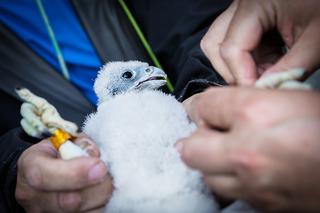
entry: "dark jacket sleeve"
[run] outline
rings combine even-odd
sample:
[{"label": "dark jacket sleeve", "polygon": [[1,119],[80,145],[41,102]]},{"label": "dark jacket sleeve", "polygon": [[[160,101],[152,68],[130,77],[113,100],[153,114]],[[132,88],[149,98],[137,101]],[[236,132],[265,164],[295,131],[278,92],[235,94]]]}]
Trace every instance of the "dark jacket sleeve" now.
[{"label": "dark jacket sleeve", "polygon": [[222,0],[177,0],[163,1],[141,0],[130,0],[128,3],[148,41],[158,57],[170,79],[173,83],[175,88],[174,94],[181,101],[196,93],[202,91],[210,85],[225,85],[224,80],[215,71],[201,50],[200,45],[200,41],[214,20],[232,1]]},{"label": "dark jacket sleeve", "polygon": [[56,107],[61,115],[68,120],[81,124],[87,114],[93,111],[94,107],[88,102],[78,89],[71,84],[62,77],[50,65],[37,55],[11,31],[7,28],[4,24],[0,23],[0,96],[0,187],[1,191],[0,198],[0,213],[15,212],[23,212],[15,200],[15,191],[17,167],[17,161],[24,150],[30,146],[32,142],[39,142],[31,138],[27,137],[19,127],[21,118],[20,109],[22,102],[18,98],[13,89],[17,86],[26,87],[36,94],[47,99],[52,104]]},{"label": "dark jacket sleeve", "polygon": [[0,159],[0,186],[1,190],[0,199],[0,212],[24,212],[24,210],[20,207],[16,201],[15,196],[15,191],[17,175],[17,162],[22,152],[30,146],[33,139],[27,136],[20,128],[16,128],[1,136],[0,139],[0,148],[1,152]]}]

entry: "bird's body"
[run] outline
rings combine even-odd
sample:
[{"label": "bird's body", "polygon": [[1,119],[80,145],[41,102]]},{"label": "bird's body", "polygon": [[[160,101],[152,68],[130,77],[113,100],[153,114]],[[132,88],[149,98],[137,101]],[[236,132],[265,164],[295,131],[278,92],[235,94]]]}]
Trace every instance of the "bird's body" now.
[{"label": "bird's body", "polygon": [[[116,62],[120,65],[108,64],[102,69],[95,83],[95,90],[99,98],[99,105],[96,113],[90,115],[87,119],[83,129],[98,145],[101,151],[102,158],[107,165],[113,178],[115,190],[107,206],[106,212],[154,212],[171,212],[180,213],[195,212],[200,213],[213,212],[218,208],[202,182],[201,174],[185,166],[174,146],[178,140],[191,134],[196,128],[194,124],[190,122],[182,105],[172,96],[153,90],[163,84],[164,72],[140,62]],[[112,71],[114,75],[123,76],[119,78],[113,76]],[[114,88],[113,83],[119,85]],[[140,79],[134,79],[137,75]],[[125,84],[134,84],[130,86]]]},{"label": "bird's body", "polygon": [[102,154],[102,158],[109,168],[114,180],[115,191],[107,207],[107,212],[179,212],[184,213],[191,212],[213,212],[216,207],[212,198],[206,191],[202,182],[200,173],[185,166],[174,146],[177,140],[187,136],[195,129],[195,125],[189,121],[182,105],[171,96],[158,91],[141,91],[128,93],[119,95],[103,103],[99,106],[96,114],[91,115],[86,124],[84,130],[100,147]]}]

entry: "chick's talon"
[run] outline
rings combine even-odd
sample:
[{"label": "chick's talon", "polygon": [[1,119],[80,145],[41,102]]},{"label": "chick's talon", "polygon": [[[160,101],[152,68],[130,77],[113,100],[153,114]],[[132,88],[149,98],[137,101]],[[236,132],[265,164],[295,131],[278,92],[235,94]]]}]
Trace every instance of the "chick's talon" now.
[{"label": "chick's talon", "polygon": [[20,112],[22,116],[21,125],[25,132],[32,137],[41,138],[43,133],[48,131],[47,127],[45,126],[41,120],[41,118],[37,115],[35,107],[32,104],[28,103],[23,103],[21,107],[21,108]]},{"label": "chick's talon", "polygon": [[[34,130],[28,132],[32,133],[34,135],[38,135],[38,137],[43,133],[47,132],[54,133],[56,129],[61,129],[69,133],[73,136],[77,136],[77,132],[78,128],[77,125],[69,121],[63,120],[55,107],[48,102],[43,98],[37,96],[27,89],[25,88],[19,88],[15,90],[20,97],[26,102],[22,104],[21,111],[21,115]],[[28,128],[28,125],[23,124]]]}]

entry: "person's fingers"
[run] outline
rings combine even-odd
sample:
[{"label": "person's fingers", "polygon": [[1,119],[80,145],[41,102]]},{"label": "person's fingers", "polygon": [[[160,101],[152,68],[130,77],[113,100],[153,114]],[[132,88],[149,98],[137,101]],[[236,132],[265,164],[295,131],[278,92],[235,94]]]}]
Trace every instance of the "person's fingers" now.
[{"label": "person's fingers", "polygon": [[[248,125],[261,126],[266,126],[275,125],[280,119],[283,120],[288,118],[293,115],[289,112],[293,112],[292,107],[290,104],[291,102],[285,98],[287,93],[291,95],[291,97],[300,96],[301,93],[310,93],[306,91],[296,91],[295,94],[291,94],[290,91],[280,90],[273,90],[269,91],[256,88],[221,87],[217,88],[211,88],[204,92],[199,99],[197,105],[195,112],[197,116],[205,126],[215,129],[222,130],[228,132],[241,129],[249,129]],[[284,107],[285,105],[289,110],[284,116],[282,111],[277,108],[274,108],[274,103],[280,104]],[[268,113],[273,116],[265,116],[265,113]],[[310,101],[306,95],[305,97],[307,102]],[[298,116],[297,112],[301,111],[296,111],[294,116]],[[246,128],[242,128],[245,124]],[[271,102],[267,100],[273,100]]]},{"label": "person's fingers", "polygon": [[225,198],[235,198],[240,196],[241,194],[241,183],[235,174],[227,174],[225,175],[204,175],[203,179],[205,183],[209,188],[213,189],[213,191],[219,195],[223,196]]},{"label": "person's fingers", "polygon": [[199,118],[197,110],[197,105],[200,98],[203,93],[199,93],[192,96],[187,99],[182,103],[186,111],[189,118],[193,121],[199,126],[203,125],[200,118]]},{"label": "person's fingers", "polygon": [[200,171],[204,173],[217,174],[227,174],[232,173],[232,168],[230,168],[229,161],[228,144],[225,144],[224,141],[226,136],[222,133],[207,129],[200,128],[189,137],[181,140],[177,143],[176,148],[180,153],[183,160],[187,165]]},{"label": "person's fingers", "polygon": [[231,111],[236,111],[240,108],[234,106],[237,106],[238,98],[236,98],[239,91],[224,87],[219,88],[213,88],[206,91],[195,96],[193,96],[188,99],[183,103],[187,113],[191,120],[195,122],[199,126],[208,127],[212,126],[219,129],[227,129],[231,127],[233,116],[236,112],[228,112]]},{"label": "person's fingers", "polygon": [[16,193],[15,196],[20,205],[22,205],[26,212],[74,212],[79,209],[82,201],[79,193],[75,192],[59,192],[61,193],[49,191],[36,190],[32,188],[27,184],[23,183],[23,181],[20,181],[18,176]]},{"label": "person's fingers", "polygon": [[257,4],[250,1],[239,1],[239,4],[230,24],[224,40],[221,45],[220,52],[221,56],[226,64],[228,68],[236,79],[237,84],[244,85],[252,85],[257,78],[257,68],[253,57],[252,56],[251,52],[258,46],[263,34],[267,27],[263,20],[267,18],[262,16],[265,14],[261,9],[263,7],[256,7]]},{"label": "person's fingers", "polygon": [[[87,212],[99,208],[104,207],[110,198],[112,194],[113,189],[111,177],[107,176],[103,182],[87,188],[80,191],[64,192],[52,193],[51,197],[57,197],[57,203],[53,203],[52,207],[58,206],[61,210],[69,212]],[[53,208],[46,209],[44,207],[42,208],[49,211]],[[50,203],[50,199],[49,200]]]},{"label": "person's fingers", "polygon": [[91,138],[90,138],[86,135],[84,133],[80,133],[77,137],[73,142],[79,146],[88,153],[91,157],[95,157],[99,158],[100,156],[100,152],[98,146],[93,142]]},{"label": "person's fingers", "polygon": [[319,68],[320,64],[319,56],[320,54],[320,46],[319,44],[320,40],[317,36],[320,32],[319,23],[311,23],[300,36],[289,51],[274,65],[267,70],[266,71],[263,76],[274,72],[278,72],[285,71],[297,68],[301,68],[305,70],[309,75],[318,68]]},{"label": "person's fingers", "polygon": [[102,183],[101,183],[84,190],[82,190],[81,195],[82,200],[83,202],[81,205],[80,211],[86,211],[100,207],[105,206],[111,197],[113,191],[112,178],[108,175]]},{"label": "person's fingers", "polygon": [[203,93],[199,99],[195,109],[193,113],[195,113],[195,117],[207,126],[217,129],[223,130],[227,130],[233,127],[236,123],[237,119],[241,119],[242,115],[245,111],[246,105],[250,104],[249,100],[252,90],[242,89],[231,87],[221,87],[219,88],[211,88],[207,90]]},{"label": "person's fingers", "polygon": [[55,150],[48,140],[45,140],[37,145],[36,149],[30,150],[29,153],[20,158],[20,168],[24,170],[22,173],[26,181],[33,187],[40,190],[51,190],[55,191],[64,190],[74,190],[81,189],[93,184],[99,183],[106,176],[107,172],[106,166],[104,164],[100,159],[89,157],[78,158],[66,161],[61,159],[57,159]]},{"label": "person's fingers", "polygon": [[233,1],[229,8],[222,13],[213,23],[208,31],[201,41],[200,45],[202,50],[218,73],[224,78],[224,80],[230,84],[234,83],[235,80],[232,73],[231,73],[223,60],[220,55],[220,45],[223,41],[227,32],[228,27],[236,10],[239,1]]},{"label": "person's fingers", "polygon": [[[43,212],[85,212],[105,206],[107,202],[110,199],[113,189],[111,176],[106,176],[104,180],[100,183],[78,191],[65,191],[59,192],[53,191],[47,191],[35,190],[24,184],[19,181],[19,189],[16,193],[16,197],[20,204],[21,204],[26,208],[28,208],[28,203],[32,202],[36,204],[31,207],[34,209],[39,209]],[[35,210],[31,212],[37,212]]]}]

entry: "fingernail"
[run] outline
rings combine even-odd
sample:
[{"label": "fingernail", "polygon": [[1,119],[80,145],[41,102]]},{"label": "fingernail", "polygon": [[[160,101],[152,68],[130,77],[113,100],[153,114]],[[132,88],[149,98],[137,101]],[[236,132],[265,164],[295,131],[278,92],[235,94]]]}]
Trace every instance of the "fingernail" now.
[{"label": "fingernail", "polygon": [[179,152],[181,156],[183,149],[183,143],[184,142],[180,141],[176,143],[178,144],[175,145],[175,147],[178,152],[178,154]]},{"label": "fingernail", "polygon": [[88,175],[89,181],[93,182],[97,182],[103,179],[103,178],[106,174],[107,172],[106,167],[102,162],[95,165],[95,166],[91,168]]}]

